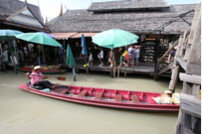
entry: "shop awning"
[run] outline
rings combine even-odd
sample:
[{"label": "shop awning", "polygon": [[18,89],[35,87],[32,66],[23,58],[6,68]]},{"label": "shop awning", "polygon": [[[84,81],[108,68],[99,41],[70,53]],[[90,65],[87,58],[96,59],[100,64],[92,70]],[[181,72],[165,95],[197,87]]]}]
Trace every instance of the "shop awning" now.
[{"label": "shop awning", "polygon": [[77,34],[72,36],[71,38],[81,38],[82,34],[84,34],[84,37],[91,37],[95,35],[96,34],[98,33],[77,33]]},{"label": "shop awning", "polygon": [[75,35],[79,33],[76,32],[70,32],[66,33],[51,33],[49,34],[53,35],[54,38],[58,40],[68,40],[66,39],[70,38]]}]

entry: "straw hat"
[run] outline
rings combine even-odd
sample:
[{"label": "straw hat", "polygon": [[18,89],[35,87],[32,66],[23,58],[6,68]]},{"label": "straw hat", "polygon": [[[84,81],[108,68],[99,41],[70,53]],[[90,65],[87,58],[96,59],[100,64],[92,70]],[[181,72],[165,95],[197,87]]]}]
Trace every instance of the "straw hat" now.
[{"label": "straw hat", "polygon": [[34,67],[34,70],[38,70],[42,68],[38,65]]},{"label": "straw hat", "polygon": [[165,90],[164,93],[167,94],[172,94],[172,91],[168,90]]}]

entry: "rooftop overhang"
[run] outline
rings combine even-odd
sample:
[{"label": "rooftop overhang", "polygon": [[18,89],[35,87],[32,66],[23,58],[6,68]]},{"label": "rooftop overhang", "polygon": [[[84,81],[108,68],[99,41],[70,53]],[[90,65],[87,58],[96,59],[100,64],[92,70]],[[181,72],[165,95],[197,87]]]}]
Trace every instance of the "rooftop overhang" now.
[{"label": "rooftop overhang", "polygon": [[17,23],[4,20],[1,20],[0,23],[13,26],[17,27],[21,27],[22,28],[36,31],[49,32],[50,32],[50,30],[46,28],[41,28],[37,27],[29,26],[23,24],[19,24]]},{"label": "rooftop overhang", "polygon": [[72,39],[81,38],[81,37],[83,33],[84,37],[91,37],[95,35],[97,33],[93,33],[81,32],[66,32],[64,33],[50,33],[55,39],[60,40],[65,40]]}]

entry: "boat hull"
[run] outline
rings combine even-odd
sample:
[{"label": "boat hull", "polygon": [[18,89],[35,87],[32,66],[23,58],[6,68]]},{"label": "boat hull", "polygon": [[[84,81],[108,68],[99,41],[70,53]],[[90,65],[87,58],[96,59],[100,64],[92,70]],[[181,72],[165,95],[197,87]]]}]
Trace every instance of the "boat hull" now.
[{"label": "boat hull", "polygon": [[[165,112],[177,112],[179,109],[179,105],[172,104],[168,104],[142,103],[138,103],[119,101],[108,101],[113,99],[111,99],[107,100],[91,98],[86,97],[77,95],[71,95],[63,94],[56,92],[48,92],[32,88],[26,86],[26,84],[24,84],[19,86],[20,89],[34,93],[40,95],[48,97],[66,101],[78,103],[90,105],[101,106],[106,107],[123,109],[134,110],[148,111]],[[92,89],[89,87],[84,87],[87,89]],[[145,92],[143,93],[148,93],[150,94],[152,92]],[[154,94],[158,96],[158,93],[154,93]],[[114,90],[109,89],[112,91]],[[99,89],[102,90],[104,89]],[[77,88],[79,88],[78,86]],[[138,93],[140,93],[139,91]],[[160,96],[160,93],[159,94]]]}]

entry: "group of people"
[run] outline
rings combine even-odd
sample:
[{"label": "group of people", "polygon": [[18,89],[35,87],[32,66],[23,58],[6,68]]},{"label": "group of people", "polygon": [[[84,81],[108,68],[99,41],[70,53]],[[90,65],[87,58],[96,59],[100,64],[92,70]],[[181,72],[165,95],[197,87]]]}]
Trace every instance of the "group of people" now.
[{"label": "group of people", "polygon": [[40,64],[38,65],[51,64],[63,64],[64,62],[64,58],[65,52],[63,48],[61,47],[57,48],[53,47],[45,47],[41,45],[38,45],[30,43],[28,44],[22,44],[14,46],[11,46],[11,51],[9,48],[8,44],[6,44],[0,45],[1,47],[0,49],[2,54],[0,56],[4,59],[2,60],[6,65],[13,62],[11,56],[11,52],[13,55],[14,61],[16,65],[22,65],[20,66],[29,65],[35,65]]},{"label": "group of people", "polygon": [[[135,65],[139,65],[140,49],[140,47],[136,45],[137,46],[131,45],[125,48],[120,48],[113,50],[112,48],[109,52],[108,50],[108,55],[106,56],[107,60],[105,60],[105,58],[104,52],[103,48],[100,48],[100,50],[98,54],[97,53],[97,57],[99,60],[99,66],[104,66],[105,61],[108,62],[105,64],[108,64],[111,68],[113,65],[113,61],[117,61],[116,62],[119,66],[120,67],[124,66],[125,67],[133,67]],[[93,55],[90,51],[89,55],[88,60],[89,65],[93,65]]]}]

